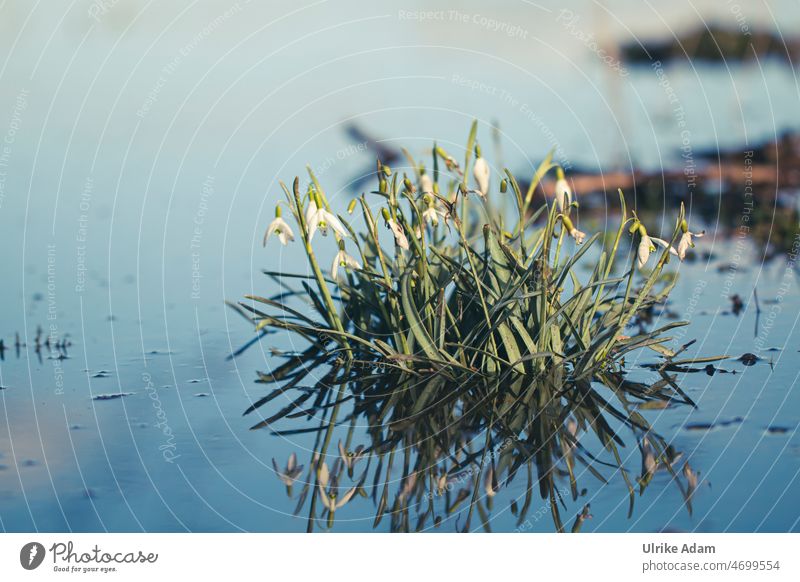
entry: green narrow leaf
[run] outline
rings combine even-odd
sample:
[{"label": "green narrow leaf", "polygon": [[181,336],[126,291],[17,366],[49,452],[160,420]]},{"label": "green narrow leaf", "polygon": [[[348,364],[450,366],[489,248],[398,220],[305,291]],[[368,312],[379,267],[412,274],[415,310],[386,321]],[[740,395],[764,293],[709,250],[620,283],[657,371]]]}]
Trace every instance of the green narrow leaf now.
[{"label": "green narrow leaf", "polygon": [[514,340],[514,335],[509,327],[506,323],[502,323],[496,327],[510,362],[518,362],[513,365],[513,370],[521,374],[525,372],[523,364],[519,362],[522,356],[515,339]]},{"label": "green narrow leaf", "polygon": [[449,360],[453,359],[445,352],[440,352],[435,346],[418,314],[412,295],[410,284],[410,278],[412,271],[408,270],[402,275],[400,283],[401,297],[401,301],[403,312],[408,321],[411,333],[417,342],[428,357],[438,360],[444,359]]}]

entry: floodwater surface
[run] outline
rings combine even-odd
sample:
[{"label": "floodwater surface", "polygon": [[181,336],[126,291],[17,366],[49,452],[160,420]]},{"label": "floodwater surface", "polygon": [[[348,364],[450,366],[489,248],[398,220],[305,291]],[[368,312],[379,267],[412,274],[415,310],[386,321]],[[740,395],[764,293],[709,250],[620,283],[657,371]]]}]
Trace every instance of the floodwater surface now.
[{"label": "floodwater surface", "polygon": [[[0,239],[4,253],[0,276],[0,529],[6,531],[306,531],[308,506],[295,515],[317,436],[309,431],[276,437],[270,430],[302,430],[320,419],[297,417],[257,431],[249,428],[289,404],[280,396],[246,417],[242,412],[273,388],[255,380],[304,347],[279,334],[265,336],[234,359],[227,357],[255,338],[253,326],[224,304],[250,293],[271,296],[280,290],[260,269],[306,274],[307,266],[300,245],[260,244],[281,192],[277,184],[314,167],[337,211],[343,212],[352,193],[349,182],[374,168],[375,150],[342,130],[351,122],[428,160],[432,141],[461,154],[471,119],[480,119],[479,138],[498,175],[502,166],[527,175],[553,147],[558,161],[569,168],[691,168],[693,151],[754,144],[799,127],[795,70],[777,62],[636,69],[624,77],[610,70],[575,32],[593,26],[589,3],[575,3],[585,17],[568,29],[555,9],[511,2],[490,10],[483,2],[463,2],[458,17],[420,21],[421,3],[401,12],[349,1],[277,8],[239,1],[230,11],[207,3],[195,10],[176,2],[153,9],[146,2],[115,3],[102,13],[44,3],[9,1],[0,6],[0,140]],[[797,239],[782,240],[785,253],[765,262],[763,245],[712,218],[705,218],[708,235],[697,242],[696,260],[668,266],[681,277],[661,318],[689,319],[691,325],[671,331],[673,347],[694,341],[686,357],[728,355],[732,358],[670,373],[696,406],[677,405],[640,411],[677,455],[694,470],[695,488],[687,503],[685,475],[658,470],[628,516],[628,488],[605,466],[606,485],[581,468],[577,500],[572,498],[567,477],[559,476],[567,528],[588,503],[591,515],[581,531],[800,531],[800,422]],[[484,519],[474,518],[470,528],[498,531],[553,531],[551,508],[535,488],[524,517],[527,482],[522,474],[498,490]],[[373,531],[376,512],[371,466],[361,494],[336,511],[334,531]],[[629,379],[655,383],[658,353],[640,350],[626,360]],[[622,428],[622,459],[632,478],[642,472],[636,437]],[[293,452],[304,469],[289,497],[272,464],[283,469]],[[464,528],[467,503],[442,514],[437,532]],[[526,24],[517,36],[490,30],[477,15]],[[369,444],[366,418],[354,418],[349,449]],[[633,28],[657,21],[639,4],[637,10],[618,12]],[[351,425],[349,419],[333,434],[328,461],[332,466]],[[797,204],[797,192],[774,192],[757,202],[770,212],[778,198]],[[322,265],[329,265],[336,250],[331,238],[315,240]],[[579,226],[589,233],[618,224],[612,209],[605,220],[588,220]],[[792,26],[796,6],[774,8],[777,19]],[[387,476],[395,488],[403,483],[403,463],[397,462]],[[495,148],[487,125],[498,121],[503,148]],[[375,529],[394,529],[391,519],[382,519]],[[699,228],[687,193],[687,213]],[[587,437],[588,452],[602,448]]]}]

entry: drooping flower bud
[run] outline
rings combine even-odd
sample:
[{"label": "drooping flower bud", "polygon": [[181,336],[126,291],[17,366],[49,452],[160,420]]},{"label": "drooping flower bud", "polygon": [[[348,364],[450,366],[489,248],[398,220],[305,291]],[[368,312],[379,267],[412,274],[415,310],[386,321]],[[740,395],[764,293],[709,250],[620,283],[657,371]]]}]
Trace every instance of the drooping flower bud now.
[{"label": "drooping flower bud", "polygon": [[428,194],[434,192],[434,186],[433,182],[431,178],[427,173],[423,173],[420,178],[420,188],[423,194]]},{"label": "drooping flower bud", "polygon": [[572,203],[572,191],[570,186],[565,177],[563,169],[559,167],[557,170],[557,180],[555,186],[555,200],[560,213],[569,213],[569,208]]},{"label": "drooping flower bud", "polygon": [[489,190],[489,184],[491,171],[488,164],[484,158],[480,157],[476,159],[473,170],[473,174],[478,186],[477,190],[480,196],[485,198]]}]

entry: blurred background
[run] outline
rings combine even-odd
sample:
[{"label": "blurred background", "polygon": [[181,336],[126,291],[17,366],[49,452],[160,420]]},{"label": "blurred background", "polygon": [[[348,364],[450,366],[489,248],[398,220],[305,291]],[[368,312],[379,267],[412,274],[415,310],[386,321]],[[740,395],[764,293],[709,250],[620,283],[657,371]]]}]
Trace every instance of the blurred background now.
[{"label": "blurred background", "polygon": [[[433,139],[460,158],[472,119],[478,118],[485,154],[494,166],[529,176],[550,149],[567,171],[598,229],[616,220],[604,203],[622,186],[632,201],[660,214],[682,202],[710,234],[683,298],[701,301],[691,317],[710,314],[699,335],[715,353],[787,349],[785,367],[762,366],[712,387],[710,375],[694,387],[707,396],[705,409],[660,412],[664,429],[684,439],[713,488],[691,519],[678,509],[644,509],[631,521],[615,508],[623,491],[598,492],[593,528],[605,531],[680,529],[783,531],[798,528],[797,372],[796,281],[798,163],[800,14],[795,1],[701,0],[658,3],[629,0],[461,2],[314,2],[83,0],[72,2],[4,0],[0,3],[0,237],[2,243],[0,323],[0,526],[6,530],[303,530],[272,471],[271,459],[307,445],[301,438],[288,443],[249,429],[240,412],[264,390],[253,382],[256,370],[272,366],[271,345],[260,345],[233,361],[224,358],[253,337],[252,329],[223,303],[269,287],[260,268],[305,272],[301,249],[260,244],[280,193],[278,180],[289,182],[311,165],[340,213],[353,195],[366,190],[376,157],[401,165],[400,145],[427,160]],[[766,338],[754,319],[722,317],[737,292],[746,304],[759,281],[765,281],[763,312],[788,284]],[[680,432],[690,414],[709,422],[742,420],[698,439]],[[742,235],[739,230],[753,200],[762,225]],[[370,530],[371,510],[364,508],[344,529]],[[498,530],[515,527],[499,518]]]}]

